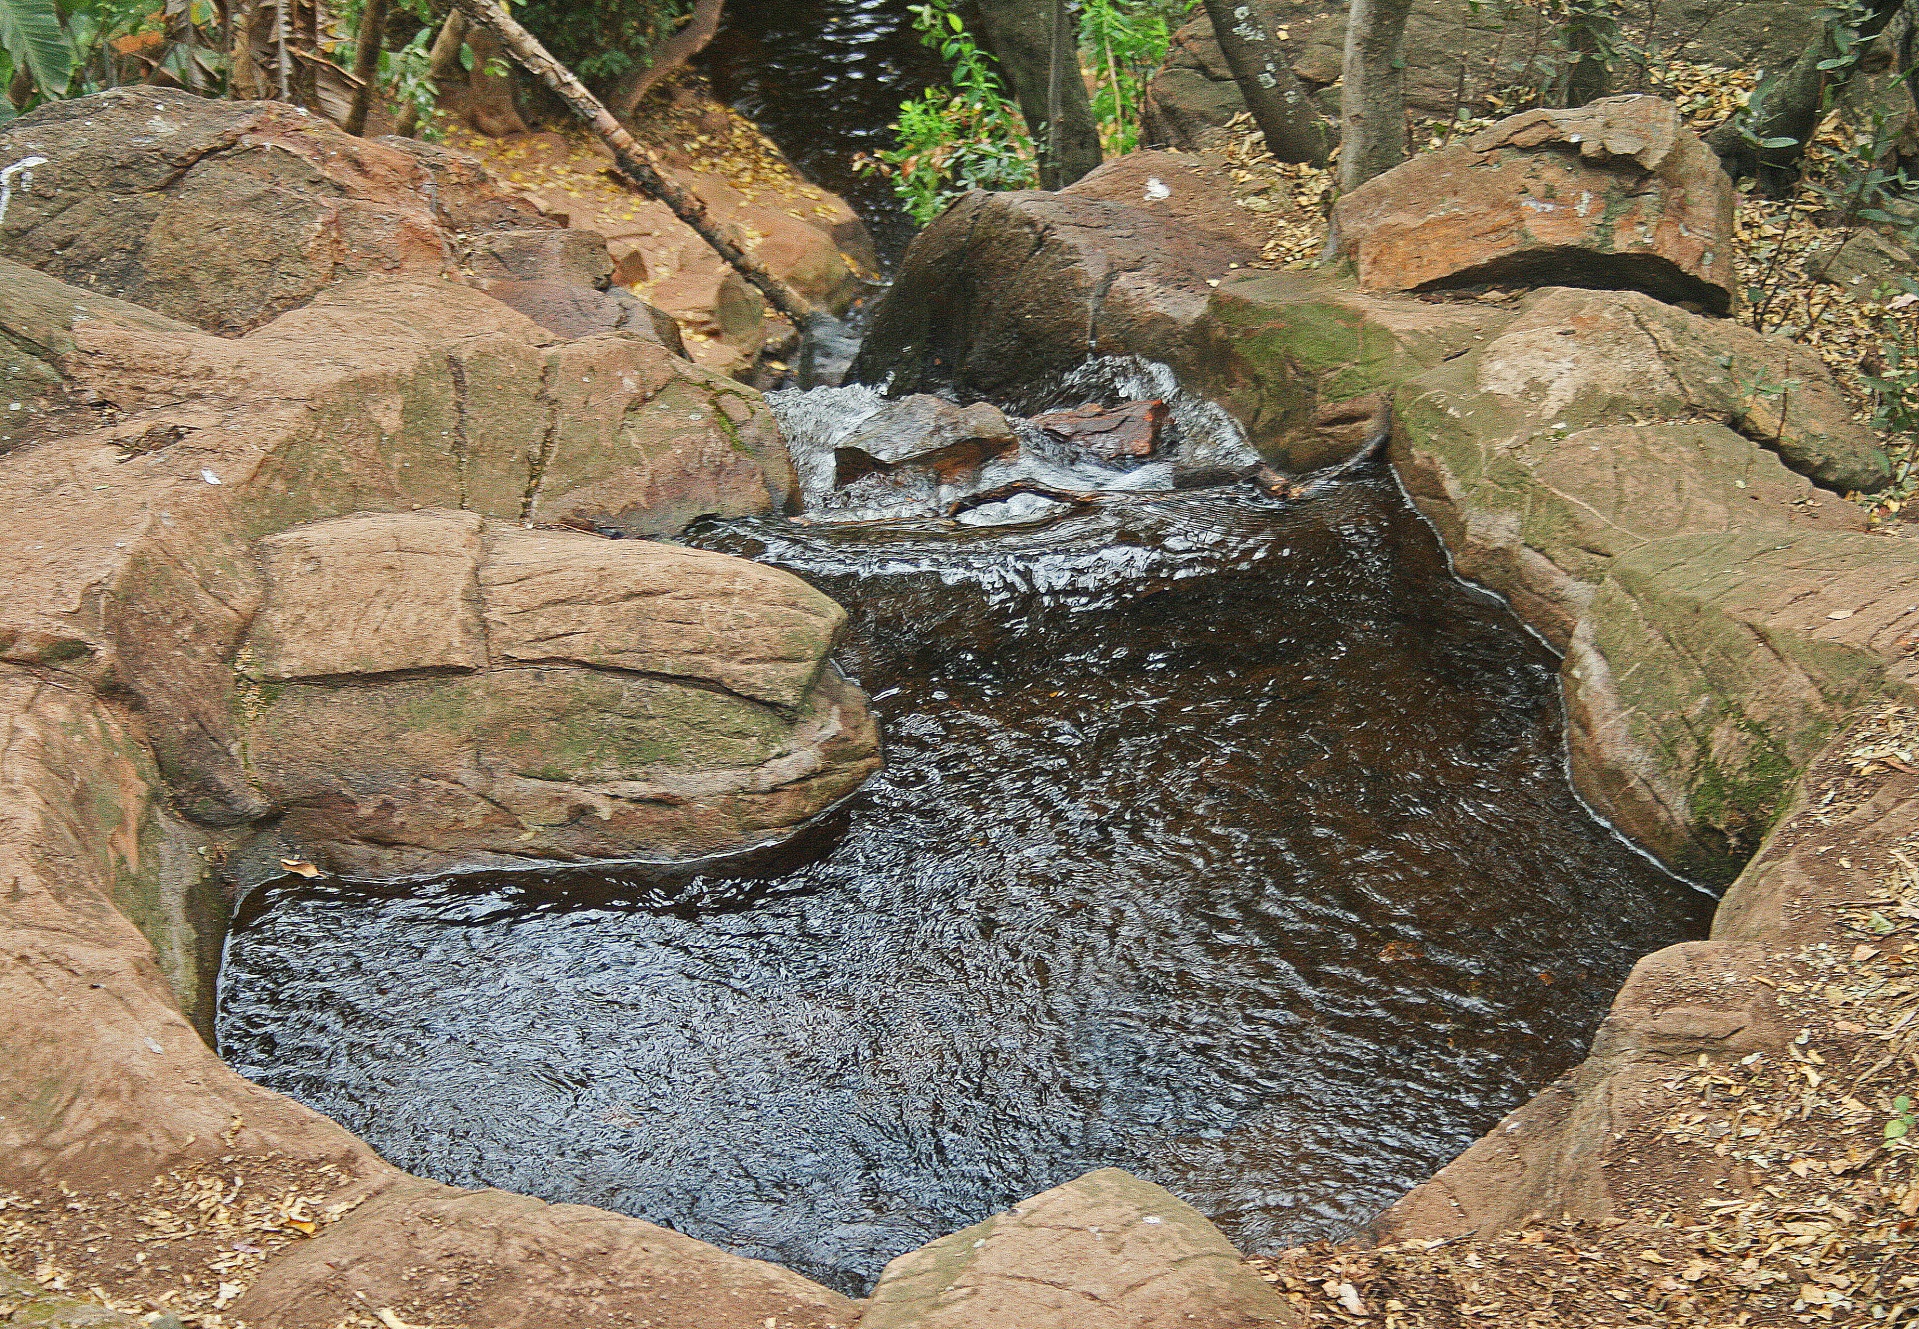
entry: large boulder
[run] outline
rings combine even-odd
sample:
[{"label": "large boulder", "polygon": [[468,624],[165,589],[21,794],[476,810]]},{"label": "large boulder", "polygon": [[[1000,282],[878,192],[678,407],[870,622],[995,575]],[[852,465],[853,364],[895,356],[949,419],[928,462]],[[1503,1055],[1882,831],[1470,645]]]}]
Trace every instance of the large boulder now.
[{"label": "large boulder", "polygon": [[1187,358],[1189,341],[1206,308],[1212,283],[1258,255],[1258,241],[1248,228],[1227,226],[1244,218],[1216,173],[1194,168],[1172,154],[1158,154],[1160,161],[1094,173],[1066,192],[969,193],[915,239],[876,314],[851,375],[862,383],[889,381],[891,392],[918,392],[950,387],[968,395],[1009,398],[1096,355],[1125,354],[1175,362]]},{"label": "large boulder", "polygon": [[1504,329],[1433,369],[1400,394],[1400,411],[1409,432],[1423,439],[1475,437],[1503,441],[1624,423],[1704,420],[1726,425],[1820,485],[1843,492],[1880,490],[1891,475],[1880,439],[1852,419],[1852,408],[1818,357],[1782,339],[1767,337],[1732,321],[1700,317],[1641,294],[1554,288],[1529,294]]},{"label": "large boulder", "polygon": [[260,541],[266,591],[240,656],[240,744],[253,785],[281,814],[276,829],[285,849],[335,872],[384,877],[460,864],[611,858],[646,852],[687,856],[738,848],[778,834],[857,787],[878,765],[877,733],[860,696],[826,664],[845,614],[794,576],[728,556],[646,541],[614,541],[572,532],[530,531],[459,512],[369,514],[313,523]]},{"label": "large boulder", "polygon": [[[570,772],[596,784],[593,796],[563,780],[522,801],[527,823],[511,833],[454,819],[393,842],[447,862],[519,838],[533,856],[606,854],[623,834],[628,852],[714,849],[756,841],[828,805],[872,756],[870,726],[857,695],[819,668],[833,615],[771,630],[805,663],[782,692],[702,675],[686,661],[660,670],[554,650],[591,674],[541,689],[541,663],[495,680],[500,634],[425,605],[473,576],[476,534],[419,536],[383,528],[332,549],[347,564],[383,567],[368,594],[394,616],[385,635],[360,620],[321,631],[273,598],[288,566],[271,537],[350,514],[442,509],[482,518],[626,535],[671,535],[701,515],[745,515],[784,507],[795,487],[791,463],[759,396],[626,333],[559,341],[489,297],[448,282],[346,284],[240,340],[223,340],[10,264],[0,282],[0,317],[11,344],[40,349],[29,377],[53,375],[59,393],[22,405],[29,444],[0,455],[0,495],[18,517],[0,535],[14,589],[0,613],[0,661],[53,670],[137,701],[178,806],[206,823],[245,826],[283,806],[331,801],[315,837],[356,843],[385,805],[326,784],[298,744],[344,753],[345,735],[386,721],[343,705],[275,744],[264,733],[328,690],[292,679],[408,679],[421,735],[443,745],[408,771],[429,780],[433,761],[489,744],[519,774]],[[631,814],[613,828],[607,785],[648,779],[630,737],[554,760],[495,735],[517,706],[632,735],[647,694],[692,692],[650,739],[672,748],[659,789],[630,788]],[[641,570],[689,566],[687,557],[583,535],[568,555],[630,589],[647,583]],[[720,577],[702,621],[741,640],[756,613],[781,624],[780,596],[757,600]],[[603,823],[547,832],[570,797]],[[345,786],[364,793],[395,774],[346,764]],[[440,792],[455,803],[489,787],[484,774]],[[686,648],[723,656],[728,650],[687,633]],[[274,662],[254,670],[241,655],[247,642]],[[63,405],[67,398],[113,403],[109,411]],[[609,643],[638,628],[606,627]]]},{"label": "large boulder", "polygon": [[1318,274],[1260,271],[1221,282],[1193,338],[1190,359],[1179,367],[1187,384],[1228,408],[1245,429],[1248,440],[1274,465],[1298,472],[1336,463],[1350,455],[1359,440],[1325,426],[1373,394],[1394,389],[1423,372],[1476,348],[1511,322],[1511,310],[1479,302],[1429,301],[1360,293],[1349,282]]},{"label": "large boulder", "polygon": [[1278,1329],[1301,1321],[1275,1290],[1245,1266],[1228,1240],[1198,1212],[1162,1188],[1108,1167],[1026,1200],[1008,1211],[919,1248],[889,1263],[866,1306],[861,1329],[1188,1329]]},{"label": "large boulder", "polygon": [[1694,303],[1712,313],[1726,313],[1733,303],[1737,277],[1732,241],[1733,184],[1710,149],[1683,124],[1674,105],[1648,95],[1606,98],[1572,110],[1536,110],[1507,118],[1457,144],[1416,156],[1340,197],[1334,211],[1342,249],[1353,257],[1362,288],[1391,290],[1426,290],[1497,282],[1640,289],[1670,301]]}]

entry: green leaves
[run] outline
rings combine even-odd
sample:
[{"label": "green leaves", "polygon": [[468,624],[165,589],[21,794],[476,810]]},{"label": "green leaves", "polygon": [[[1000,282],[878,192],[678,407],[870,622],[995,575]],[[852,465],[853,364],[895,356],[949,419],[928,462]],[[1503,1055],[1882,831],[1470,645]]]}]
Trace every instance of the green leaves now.
[{"label": "green leaves", "polygon": [[1919,1122],[1915,1118],[1912,1098],[1902,1095],[1893,1100],[1894,1117],[1884,1126],[1884,1138],[1888,1142],[1906,1137]]},{"label": "green leaves", "polygon": [[75,63],[75,52],[53,0],[0,0],[0,47],[4,47],[16,67],[26,67],[41,92],[48,96],[59,96],[64,92],[71,78]]}]

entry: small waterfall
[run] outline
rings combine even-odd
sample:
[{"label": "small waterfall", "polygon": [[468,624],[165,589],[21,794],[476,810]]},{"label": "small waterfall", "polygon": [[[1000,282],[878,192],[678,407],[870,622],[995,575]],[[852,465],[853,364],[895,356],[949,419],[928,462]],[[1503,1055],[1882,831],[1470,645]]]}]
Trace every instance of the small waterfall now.
[{"label": "small waterfall", "polygon": [[[783,431],[799,477],[805,512],[812,521],[834,522],[946,518],[967,525],[993,525],[1045,518],[1106,494],[1161,492],[1243,480],[1261,463],[1233,417],[1213,403],[1182,388],[1168,365],[1133,357],[1108,357],[1089,361],[1027,395],[1005,422],[1016,442],[968,464],[917,464],[913,459],[848,480],[842,449],[895,401],[866,385],[773,391],[766,397]],[[1105,456],[1075,444],[1031,417],[1084,408],[1118,411],[1132,403],[1164,403],[1156,439],[1144,455]],[[889,440],[908,452],[913,440],[902,437]]]}]

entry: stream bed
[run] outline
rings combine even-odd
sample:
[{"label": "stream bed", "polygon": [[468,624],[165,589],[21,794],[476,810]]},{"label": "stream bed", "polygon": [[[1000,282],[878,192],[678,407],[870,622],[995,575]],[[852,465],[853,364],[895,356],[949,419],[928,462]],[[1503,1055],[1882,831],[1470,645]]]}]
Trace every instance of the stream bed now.
[{"label": "stream bed", "polygon": [[1024,525],[974,529],[740,521],[705,527],[697,542],[791,568],[843,602],[853,618],[840,666],[871,694],[887,740],[887,768],[792,853],[747,875],[664,878],[637,871],[486,874],[380,888],[288,879],[253,896],[228,942],[218,1025],[223,1054],[245,1074],[335,1117],[401,1166],[434,1178],[616,1208],[858,1293],[896,1255],[1098,1166],[1121,1165],[1188,1198],[1248,1251],[1350,1232],[1576,1060],[1636,956],[1703,931],[1711,904],[1590,817],[1566,782],[1555,660],[1495,598],[1461,583],[1383,464],[1287,502],[1238,488],[1139,497]]}]

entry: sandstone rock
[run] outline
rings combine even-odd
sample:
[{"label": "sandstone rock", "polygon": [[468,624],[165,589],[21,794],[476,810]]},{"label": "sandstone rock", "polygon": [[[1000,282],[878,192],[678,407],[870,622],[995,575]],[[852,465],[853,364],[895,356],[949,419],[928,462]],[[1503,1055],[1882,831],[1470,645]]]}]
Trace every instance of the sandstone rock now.
[{"label": "sandstone rock", "polygon": [[1362,287],[1389,290],[1424,290],[1495,282],[1638,289],[1675,302],[1694,302],[1714,313],[1730,309],[1737,280],[1732,247],[1732,184],[1712,152],[1680,122],[1676,107],[1655,97],[1609,97],[1573,110],[1535,110],[1505,119],[1461,143],[1418,155],[1341,197],[1334,214],[1343,249],[1353,256]]},{"label": "sandstone rock", "polygon": [[477,279],[551,283],[606,289],[613,272],[613,263],[603,238],[587,231],[551,227],[486,232],[473,237],[464,264]]},{"label": "sandstone rock", "polygon": [[1262,246],[1266,235],[1254,216],[1239,207],[1227,164],[1223,158],[1191,153],[1145,150],[1113,157],[1062,191],[1062,195],[1126,204],[1177,226],[1215,234],[1256,250]]},{"label": "sandstone rock", "polygon": [[1496,335],[1512,319],[1509,311],[1476,302],[1442,303],[1357,292],[1351,284],[1315,274],[1259,272],[1221,282],[1198,329],[1190,361],[1180,367],[1188,385],[1226,406],[1245,427],[1249,441],[1271,461],[1290,470],[1309,470],[1343,461],[1365,439],[1342,425],[1341,406],[1398,385]]},{"label": "sandstone rock", "polygon": [[1031,191],[966,195],[915,239],[877,311],[851,376],[875,384],[891,373],[893,391],[914,392],[950,386],[969,396],[993,397],[1014,394],[1093,355],[1129,354],[1176,363],[1184,358],[1211,291],[1207,283],[1255,257],[1256,247],[1220,233],[1191,228],[1126,204]]},{"label": "sandstone rock", "polygon": [[1004,414],[986,402],[962,408],[935,396],[919,394],[886,404],[835,448],[835,483],[846,486],[873,472],[889,472],[902,467],[928,472],[944,482],[977,469],[985,460],[1017,449],[1018,440]]},{"label": "sandstone rock", "polygon": [[142,86],[50,103],[0,129],[0,157],[45,156],[29,190],[16,190],[0,230],[9,256],[101,294],[118,296],[225,336],[242,334],[301,304],[342,278],[370,274],[437,277],[448,263],[446,234],[428,199],[431,176],[415,157],[378,143],[354,138],[290,105],[211,100],[168,89]]},{"label": "sandstone rock", "polygon": [[116,1311],[98,1302],[81,1299],[48,1290],[30,1279],[13,1274],[0,1266],[0,1325],[12,1329],[135,1329],[145,1322],[138,1317]]},{"label": "sandstone rock", "polygon": [[1701,318],[1637,293],[1550,289],[1526,297],[1514,322],[1475,350],[1428,373],[1419,392],[1401,393],[1398,407],[1411,428],[1438,433],[1511,437],[1523,433],[1568,431],[1619,423],[1701,419],[1722,423],[1778,454],[1787,466],[1832,489],[1869,491],[1884,487],[1890,472],[1878,438],[1851,420],[1850,406],[1819,359],[1779,339],[1767,338],[1732,321]]},{"label": "sandstone rock", "polygon": [[246,648],[250,668],[260,679],[287,680],[427,669],[477,669],[488,661],[478,582],[482,519],[471,513],[366,515],[301,527],[260,541],[267,593],[252,622]]},{"label": "sandstone rock", "polygon": [[1007,1212],[912,1251],[889,1264],[866,1306],[861,1329],[1180,1329],[1200,1323],[1212,1329],[1297,1325],[1299,1317],[1272,1288],[1246,1268],[1225,1238],[1196,1211],[1161,1188],[1108,1167],[1026,1200]]},{"label": "sandstone rock", "polygon": [[609,541],[555,532],[531,532],[496,526],[477,574],[490,655],[501,663],[571,661],[584,665],[708,683],[745,698],[792,710],[805,704],[846,621],[843,609],[790,573],[728,556],[655,542]]},{"label": "sandstone rock", "polygon": [[688,354],[676,318],[616,286],[603,291],[576,283],[495,279],[480,281],[479,288],[560,338],[578,338],[606,332],[628,332],[655,342],[683,358]]},{"label": "sandstone rock", "polygon": [[[241,767],[233,662],[265,592],[252,542],[322,519],[419,506],[638,534],[674,533],[697,515],[765,512],[793,491],[792,465],[758,396],[623,333],[557,343],[495,300],[452,283],[342,285],[248,337],[227,342],[9,264],[1,284],[9,338],[44,348],[67,393],[113,395],[115,424],[88,414],[43,442],[0,456],[0,493],[19,518],[0,530],[0,553],[14,572],[14,592],[0,611],[0,659],[53,667],[139,698],[162,769],[183,809],[211,824],[246,824],[269,807]],[[289,678],[340,663],[378,667],[380,659],[315,664],[279,629],[276,609],[259,638]],[[802,809],[807,784],[761,772],[756,808]],[[142,440],[157,424],[184,430],[177,442],[131,455],[117,443]],[[793,724],[832,726],[833,705]],[[773,759],[768,735],[747,770]],[[726,761],[743,760],[751,745],[732,744]],[[771,824],[743,812],[757,835]]]},{"label": "sandstone rock", "polygon": [[1106,460],[1149,457],[1157,450],[1161,428],[1167,419],[1168,412],[1164,400],[1151,399],[1129,403],[1110,409],[1094,404],[1032,417],[1032,422],[1051,436],[1081,451]]}]

